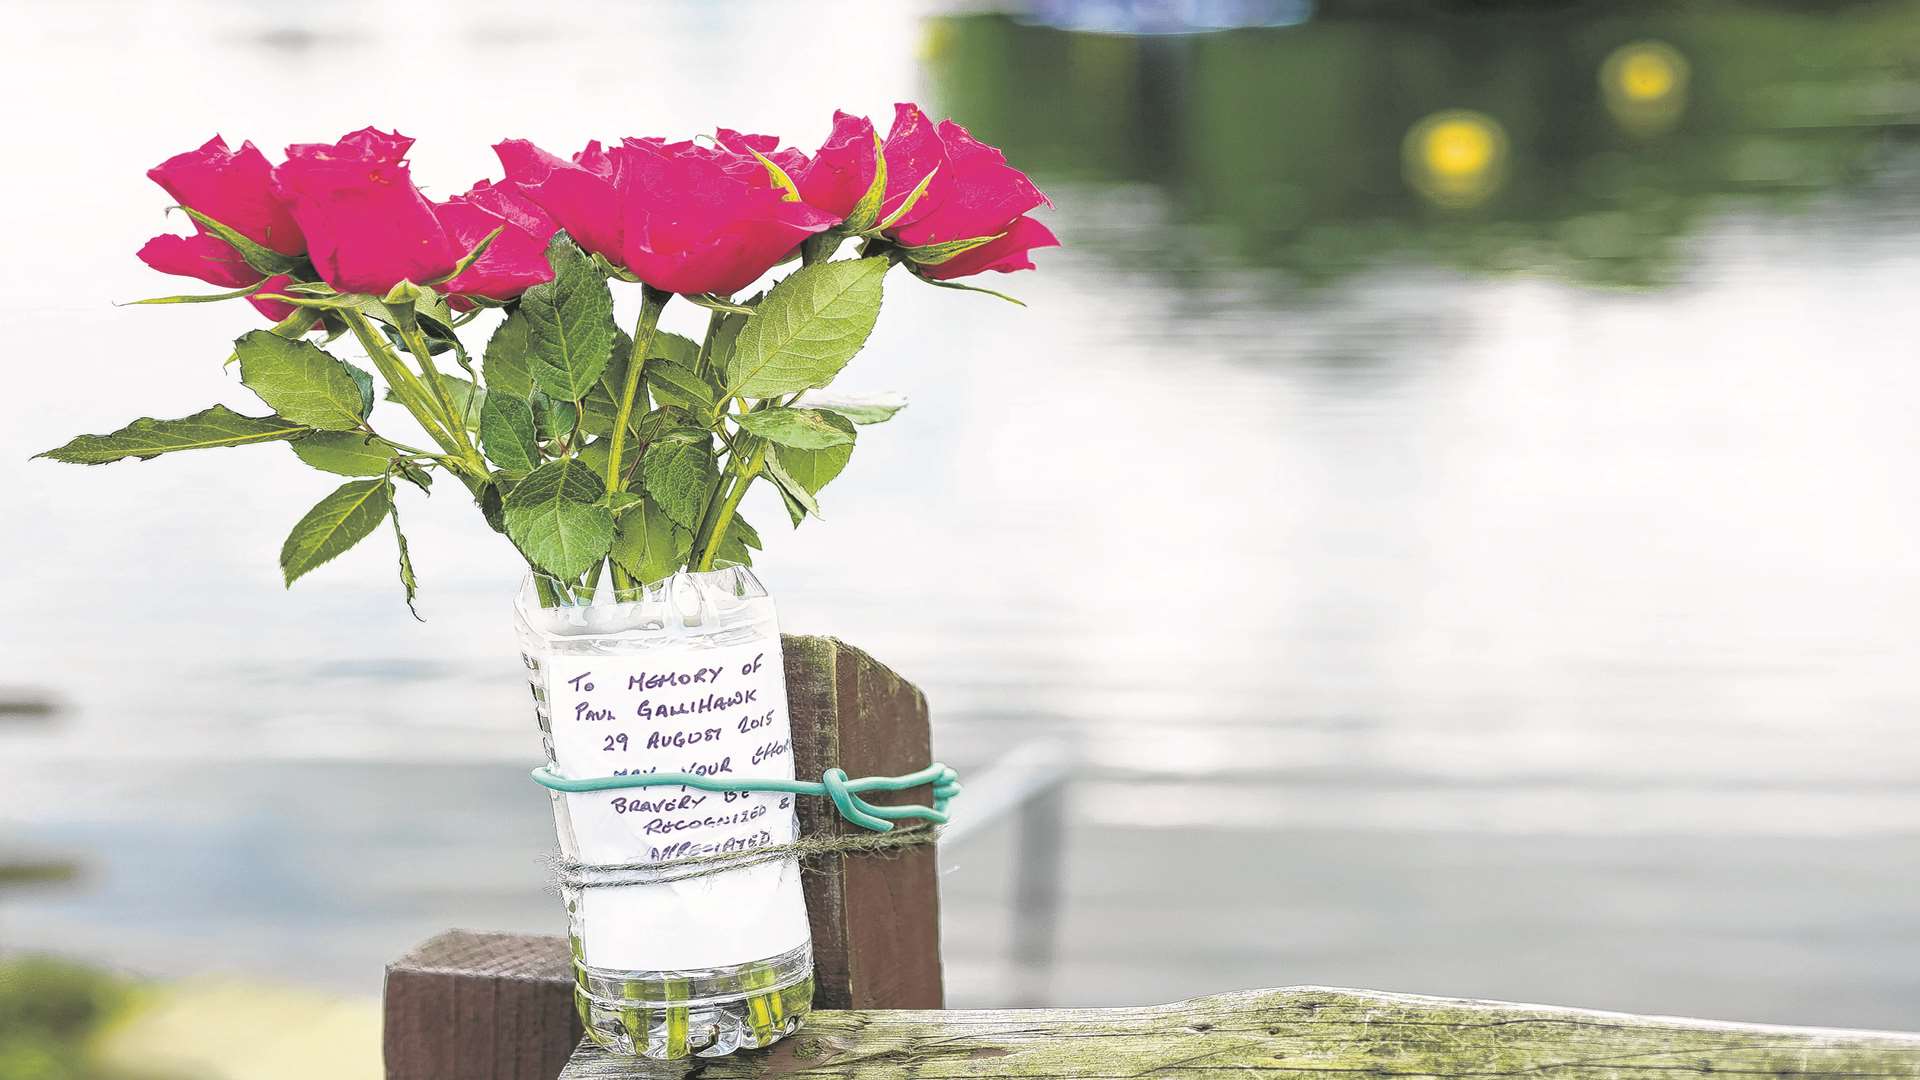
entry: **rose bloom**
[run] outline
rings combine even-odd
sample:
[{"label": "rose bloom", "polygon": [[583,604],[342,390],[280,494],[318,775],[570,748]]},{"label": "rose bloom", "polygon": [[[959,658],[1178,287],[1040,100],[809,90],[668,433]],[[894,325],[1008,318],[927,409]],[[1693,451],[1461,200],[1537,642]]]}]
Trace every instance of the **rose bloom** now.
[{"label": "rose bloom", "polygon": [[[148,171],[148,175],[182,206],[188,207],[283,255],[296,256],[306,252],[306,241],[287,208],[272,192],[272,166],[252,142],[244,142],[238,151],[231,150],[217,134],[197,149],[177,155]],[[150,239],[137,255],[155,271],[190,277],[224,288],[242,288],[259,282],[266,275],[248,264],[233,247],[197,223],[193,236],[163,234]],[[277,322],[293,312],[291,304],[248,298],[264,314]],[[289,282],[283,275],[268,281],[259,291],[274,292]]]},{"label": "rose bloom", "polygon": [[553,273],[545,255],[547,244],[559,227],[546,211],[515,186],[481,181],[466,193],[436,205],[434,213],[461,252],[470,251],[496,229],[503,229],[479,259],[456,277],[438,286],[449,294],[475,296],[502,302],[514,299],[530,287],[552,279]]},{"label": "rose bloom", "polygon": [[509,178],[588,251],[599,253],[656,289],[683,294],[713,293],[729,295],[745,287],[793,251],[808,236],[833,227],[839,217],[801,201],[789,201],[746,147],[751,146],[778,161],[805,160],[797,151],[781,151],[772,137],[723,132],[724,146],[630,138],[606,152],[593,143],[569,162],[516,139],[496,146]]},{"label": "rose bloom", "polygon": [[[880,220],[895,212],[929,172],[935,174],[927,190],[886,235],[909,248],[987,236],[999,238],[938,263],[916,263],[915,270],[926,278],[945,280],[990,270],[1005,272],[1034,268],[1028,253],[1034,248],[1058,245],[1056,236],[1027,212],[1051,204],[1023,173],[1007,164],[1002,152],[973,138],[964,128],[948,119],[935,126],[916,105],[901,102],[884,145],[887,179]],[[864,119],[837,112],[833,132],[817,154],[795,172],[796,185],[809,203],[845,217],[873,181],[873,124]]]},{"label": "rose bloom", "polygon": [[618,264],[621,259],[621,215],[614,185],[613,162],[597,140],[569,159],[561,159],[525,140],[506,140],[493,146],[505,172],[505,183],[515,188],[541,209],[583,249]]},{"label": "rose bloom", "polygon": [[309,256],[321,279],[342,292],[383,294],[399,281],[427,282],[447,275],[464,252],[442,226],[431,203],[413,185],[405,156],[414,140],[368,127],[352,133],[333,144],[299,144],[288,147],[288,160],[274,171],[274,187],[307,240]]},{"label": "rose bloom", "polygon": [[[622,263],[643,281],[667,292],[732,294],[749,284],[785,257],[807,236],[830,229],[839,219],[802,201],[788,201],[759,162],[748,154],[686,142],[666,144],[650,139],[627,139],[613,152],[622,214]],[[766,136],[735,136],[771,148],[776,141]]]}]

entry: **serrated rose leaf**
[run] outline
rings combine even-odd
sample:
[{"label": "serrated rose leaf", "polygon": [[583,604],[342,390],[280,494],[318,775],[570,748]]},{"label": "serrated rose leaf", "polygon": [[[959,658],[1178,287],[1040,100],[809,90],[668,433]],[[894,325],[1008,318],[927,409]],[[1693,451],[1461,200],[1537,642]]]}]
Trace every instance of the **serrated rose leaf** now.
[{"label": "serrated rose leaf", "polygon": [[285,582],[289,586],[300,577],[344,552],[369,534],[385,519],[391,508],[391,487],[385,478],[349,481],[324,498],[296,523],[283,545],[279,560]]},{"label": "serrated rose leaf", "polygon": [[794,525],[798,526],[805,516],[823,517],[813,493],[787,472],[778,455],[769,455],[766,464],[766,473],[780,491]]},{"label": "serrated rose leaf", "polygon": [[799,269],[771,289],[739,331],[726,365],[728,395],[761,399],[826,385],[863,346],[874,326],[882,299],[881,281],[890,263],[883,257],[825,262]]},{"label": "serrated rose leaf", "polygon": [[321,430],[352,430],[359,427],[367,415],[365,397],[349,366],[306,340],[291,340],[267,330],[256,330],[240,337],[234,345],[241,369],[241,381],[282,417]]},{"label": "serrated rose leaf", "polygon": [[509,537],[536,566],[560,578],[577,578],[606,556],[613,537],[613,518],[607,507],[601,502],[606,490],[603,479],[578,459],[565,459],[545,464],[514,485],[503,501],[504,521]]},{"label": "serrated rose leaf", "polygon": [[83,464],[102,464],[130,457],[146,460],[163,454],[186,450],[243,445],[295,438],[311,431],[307,426],[276,416],[252,417],[238,414],[219,404],[188,417],[166,420],[141,418],[110,434],[78,436],[61,447],[35,455],[58,461]]},{"label": "serrated rose leaf", "polygon": [[681,525],[691,529],[697,527],[716,475],[711,445],[706,431],[696,431],[684,438],[678,437],[661,438],[649,445],[641,462],[641,471],[646,491],[668,516]]},{"label": "serrated rose leaf", "polygon": [[802,449],[819,449],[852,444],[856,438],[852,422],[834,413],[819,410],[776,407],[740,415],[736,419],[742,428],[777,445]]},{"label": "serrated rose leaf", "polygon": [[492,393],[485,397],[480,408],[479,437],[485,456],[498,468],[514,473],[528,473],[540,465],[540,455],[532,409],[526,399],[503,393]]},{"label": "serrated rose leaf", "polygon": [[516,308],[499,324],[486,345],[482,366],[484,382],[489,391],[503,393],[524,399],[531,397],[533,387],[527,317]]},{"label": "serrated rose leaf", "polygon": [[563,236],[557,234],[547,253],[555,273],[554,279],[528,289],[521,298],[518,313],[528,321],[528,341],[534,384],[555,399],[576,401],[584,397],[599,379],[610,359],[615,339],[611,295],[605,278],[595,269],[591,259]]},{"label": "serrated rose leaf", "polygon": [[841,415],[859,425],[869,425],[884,422],[906,407],[909,401],[898,393],[844,394],[820,391],[807,391],[792,403],[796,407],[826,410]]},{"label": "serrated rose leaf", "polygon": [[643,584],[651,584],[672,575],[684,566],[690,553],[693,537],[692,529],[677,524],[654,500],[646,499],[638,506],[631,508],[620,517],[610,555],[614,562]]},{"label": "serrated rose leaf", "polygon": [[353,477],[384,476],[393,462],[393,452],[389,447],[362,434],[350,432],[316,432],[291,443],[293,451],[300,460],[311,467],[338,475]]},{"label": "serrated rose leaf", "polygon": [[819,449],[803,449],[775,445],[771,454],[785,474],[807,493],[815,495],[843,471],[850,458],[854,448],[851,443]]}]

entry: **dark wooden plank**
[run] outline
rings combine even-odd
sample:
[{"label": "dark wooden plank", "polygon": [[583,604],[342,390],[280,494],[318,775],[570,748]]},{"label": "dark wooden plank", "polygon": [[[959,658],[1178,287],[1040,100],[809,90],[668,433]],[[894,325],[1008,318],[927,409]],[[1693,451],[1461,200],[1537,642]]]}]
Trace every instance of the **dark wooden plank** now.
[{"label": "dark wooden plank", "polygon": [[[816,964],[816,1008],[940,1008],[944,1001],[938,938],[938,884],[934,849],[931,845],[891,856],[823,857],[812,862],[806,888]],[[932,761],[927,701],[917,688],[859,649],[833,638],[788,636],[784,643],[798,775],[811,778],[836,764],[853,776],[902,774],[923,768]],[[800,802],[802,829],[809,834],[863,832],[841,818],[826,800],[806,799]],[[931,790],[920,788],[895,794],[871,796],[874,803],[930,803]]]},{"label": "dark wooden plank", "polygon": [[571,958],[565,938],[452,931],[434,937],[386,969],[383,1047],[388,1080],[553,1080],[583,1033],[573,1003]]},{"label": "dark wooden plank", "polygon": [[698,1075],[705,1080],[759,1077],[834,1077],[891,1080],[986,1078],[1206,1078],[1249,1075],[1337,1080],[1365,1077],[1550,1077],[1574,1080],[1719,1080],[1719,1074],[1784,1078],[1920,1078],[1920,1035],[1759,1026],[1310,987],[1225,994],[1157,1007],[1107,1009],[936,1011],[859,1011],[814,1013],[802,1030],[766,1051],[668,1064],[613,1057],[588,1044],[578,1050],[560,1080],[634,1080]]},{"label": "dark wooden plank", "polygon": [[[385,1041],[388,1080],[553,1080],[582,1033],[573,1002],[569,951],[564,939],[454,931],[435,938],[388,968]],[[937,1008],[942,1004],[935,863],[931,846],[893,857],[826,858],[816,861],[804,883],[814,942],[817,1008]],[[833,638],[786,636],[784,642],[797,775],[814,778],[835,763],[855,776],[912,772],[930,763],[928,713],[921,692],[865,653]],[[802,827],[809,831],[860,831],[840,819],[826,800],[801,799]],[[872,801],[928,802],[931,792],[920,789]]]}]

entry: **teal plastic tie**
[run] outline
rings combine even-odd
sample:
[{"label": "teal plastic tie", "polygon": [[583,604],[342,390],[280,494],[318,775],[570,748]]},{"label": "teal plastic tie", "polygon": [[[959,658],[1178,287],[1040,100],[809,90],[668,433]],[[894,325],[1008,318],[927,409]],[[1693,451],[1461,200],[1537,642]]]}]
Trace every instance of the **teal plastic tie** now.
[{"label": "teal plastic tie", "polygon": [[[661,772],[580,779],[564,778],[547,765],[532,769],[532,780],[549,790],[573,794],[630,788],[685,786],[713,792],[770,792],[829,797],[845,820],[874,832],[890,832],[894,821],[915,818],[942,825],[948,821],[947,804],[962,791],[955,770],[936,762],[920,771],[902,776],[850,779],[842,768],[827,768],[819,782],[770,778],[721,778],[674,772]],[[861,793],[875,791],[901,791],[931,784],[934,805],[879,806],[860,798]]]}]

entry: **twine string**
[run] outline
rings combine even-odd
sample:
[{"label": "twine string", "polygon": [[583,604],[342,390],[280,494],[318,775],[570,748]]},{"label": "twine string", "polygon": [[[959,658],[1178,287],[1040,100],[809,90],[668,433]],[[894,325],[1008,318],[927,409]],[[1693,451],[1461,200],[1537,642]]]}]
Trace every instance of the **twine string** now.
[{"label": "twine string", "polygon": [[[667,884],[710,877],[742,869],[793,859],[835,854],[873,855],[898,852],[913,847],[934,843],[941,832],[936,825],[922,824],[882,833],[873,832],[844,835],[804,836],[788,843],[763,845],[738,851],[710,853],[665,860],[610,864],[584,864],[558,857],[552,861],[555,881],[565,887],[621,887]],[[802,862],[802,870],[816,870]]]}]

